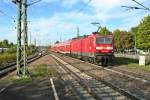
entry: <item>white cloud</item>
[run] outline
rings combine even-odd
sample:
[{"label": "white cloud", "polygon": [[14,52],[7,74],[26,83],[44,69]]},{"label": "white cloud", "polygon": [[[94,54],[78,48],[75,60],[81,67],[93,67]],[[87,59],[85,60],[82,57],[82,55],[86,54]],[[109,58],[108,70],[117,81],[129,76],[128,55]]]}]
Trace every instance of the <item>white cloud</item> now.
[{"label": "white cloud", "polygon": [[[140,13],[126,12],[118,12],[110,13],[106,12],[90,14],[86,14],[81,12],[80,13],[72,12],[67,12],[65,13],[56,13],[53,17],[45,18],[38,18],[32,22],[31,27],[32,31],[34,34],[34,36],[38,37],[38,39],[42,40],[43,44],[50,43],[47,41],[53,41],[53,42],[60,39],[60,33],[63,34],[70,33],[72,35],[68,36],[65,36],[63,35],[62,38],[65,39],[65,37],[71,38],[72,37],[76,35],[76,27],[79,26],[81,30],[79,31],[83,34],[91,34],[92,31],[96,31],[97,27],[92,26],[90,23],[94,21],[98,21],[99,22],[104,26],[105,25],[110,27],[108,28],[112,30],[113,30],[116,28],[124,29],[129,30],[130,27],[135,26],[136,26],[144,15],[141,15],[139,16]],[[114,19],[118,19],[118,20],[122,19],[122,23],[121,21],[120,24],[121,25],[115,26],[115,23],[112,27],[107,24]],[[38,32],[38,36],[37,34]],[[140,17],[137,17],[138,16]]]},{"label": "white cloud", "polygon": [[[45,18],[41,18],[33,19],[29,27],[30,27],[29,31],[30,30],[32,34],[32,37],[37,38],[39,39],[37,40],[42,40],[43,45],[44,44],[48,44],[49,43],[47,39],[49,39],[50,37],[54,37],[51,39],[55,39],[51,42],[53,42],[59,39],[60,38],[60,33],[63,34],[70,31],[71,30],[73,30],[76,26],[72,23],[67,22],[67,19],[64,19],[64,16],[61,15],[62,17],[58,17],[61,16],[58,14],[56,15],[52,16],[54,17]],[[57,36],[58,34],[59,36]]]},{"label": "white cloud", "polygon": [[85,3],[89,1],[90,0],[63,0],[63,5],[68,6],[72,6],[76,4],[81,1]]},{"label": "white cloud", "polygon": [[71,6],[75,4],[79,1],[81,0],[63,0],[63,5],[67,6]]},{"label": "white cloud", "polygon": [[[51,3],[57,1],[58,1],[60,0],[43,0],[40,2],[47,3]],[[4,3],[12,3],[12,0],[0,0]],[[29,4],[31,2],[35,2],[35,0],[28,0]],[[37,1],[38,0],[36,0],[36,1]]]},{"label": "white cloud", "polygon": [[97,8],[110,8],[114,7],[118,5],[123,1],[125,0],[92,0],[91,5]]},{"label": "white cloud", "polygon": [[60,0],[42,0],[42,2],[49,3],[58,1]]},{"label": "white cloud", "polygon": [[[91,34],[91,32],[96,30],[98,28],[89,24],[92,22],[100,22],[104,27],[104,25],[109,26],[110,29],[113,30],[116,28],[124,29],[129,30],[130,27],[132,26],[136,26],[139,22],[144,15],[145,17],[145,14],[141,15],[141,12],[137,13],[139,11],[131,11],[123,12],[125,11],[124,8],[121,8],[122,5],[130,5],[135,4],[130,0],[92,0],[88,7],[93,11],[85,14],[84,11],[79,12],[71,11],[63,13],[61,12],[56,12],[53,16],[49,17],[45,16],[38,18],[40,17],[30,19],[31,21],[31,23],[29,25],[29,31],[31,31],[33,38],[36,38],[42,42],[42,44],[49,44],[50,41],[53,42],[59,39],[62,33],[62,38],[65,39],[70,38],[76,35],[76,27],[78,26],[80,27],[80,31],[82,34]],[[66,8],[68,4],[71,8],[71,6],[76,4],[81,0],[62,0],[63,4],[59,4],[65,6]],[[57,1],[55,0],[43,0],[43,3],[51,3]],[[113,22],[112,24],[111,22],[114,20],[118,20],[119,25],[117,25]],[[83,0],[84,3],[86,3],[90,0]],[[68,36],[63,34],[69,34]],[[10,39],[12,35],[10,35],[9,37]],[[112,26],[110,26],[110,23],[111,23]],[[83,10],[87,10],[86,8]],[[121,21],[120,23],[119,21],[120,19]],[[61,0],[56,0],[59,1]]]},{"label": "white cloud", "polygon": [[12,1],[10,0],[1,0],[0,2],[7,3],[12,3]]},{"label": "white cloud", "polygon": [[4,26],[0,26],[0,40],[7,39],[12,42],[16,42],[17,32],[16,34],[16,29],[12,26],[6,26],[8,27]]}]

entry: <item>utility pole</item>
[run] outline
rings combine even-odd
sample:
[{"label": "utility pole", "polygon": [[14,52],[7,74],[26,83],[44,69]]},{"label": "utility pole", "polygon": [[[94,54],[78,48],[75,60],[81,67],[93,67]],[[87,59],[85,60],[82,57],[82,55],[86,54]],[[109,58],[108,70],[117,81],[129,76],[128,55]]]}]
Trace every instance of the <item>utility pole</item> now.
[{"label": "utility pole", "polygon": [[31,36],[31,31],[28,26],[30,26],[28,24],[32,23],[30,22],[32,21],[27,21],[27,38],[28,44],[27,43],[28,46],[31,45],[31,39],[32,41]]},{"label": "utility pole", "polygon": [[36,47],[36,37],[34,40],[34,44]]},{"label": "utility pole", "polygon": [[[17,75],[19,76],[24,75],[22,76],[26,76],[27,72],[27,67],[26,69],[27,63],[27,47],[28,43],[27,36],[27,0],[12,0],[12,2],[18,5],[18,18],[17,23],[18,21],[17,28]],[[23,18],[23,30],[22,27],[22,16]],[[23,69],[22,71],[21,67],[23,61]],[[23,44],[21,42],[22,42],[22,35],[23,37]],[[23,46],[23,47],[22,49],[22,44]]]},{"label": "utility pole", "polygon": [[77,27],[77,37],[79,37],[79,27]]},{"label": "utility pole", "polygon": [[27,0],[23,0],[23,31],[24,29],[23,35],[23,39],[24,45],[23,49],[24,57],[23,55],[24,62],[23,71],[23,75],[26,76],[27,72],[27,55],[28,41],[28,34],[27,29],[28,31],[27,26],[27,8],[28,4],[27,6]]},{"label": "utility pole", "polygon": [[21,32],[21,27],[22,23],[21,25],[22,11],[22,0],[12,0],[13,3],[17,4],[18,8],[18,13],[17,26],[17,62],[16,60],[17,66],[17,75],[20,76],[21,74],[21,62],[23,61],[22,57],[22,53],[21,42],[21,36],[22,30]]},{"label": "utility pole", "polygon": [[[27,56],[28,40],[28,35],[27,20],[27,10],[28,6],[30,6],[41,1],[42,0],[38,0],[29,4],[27,4],[27,0],[12,0],[12,2],[18,5],[18,13],[17,28],[17,62],[16,60],[17,64],[17,74],[18,76],[22,76],[22,74],[25,78],[27,75]],[[23,64],[23,71],[21,68],[22,62]],[[23,18],[23,24],[22,21],[22,16]],[[23,30],[22,27],[22,23],[23,25]],[[21,42],[23,41],[23,45]],[[23,36],[23,40],[22,39]]]},{"label": "utility pole", "polygon": [[30,44],[31,46],[31,41],[32,37],[31,36],[31,32],[29,32],[30,34]]},{"label": "utility pole", "polygon": [[60,33],[60,42],[62,42],[62,33]]},{"label": "utility pole", "polygon": [[135,55],[137,53],[136,42],[136,34],[134,33],[135,42],[134,46],[136,47],[134,47],[135,51]]}]

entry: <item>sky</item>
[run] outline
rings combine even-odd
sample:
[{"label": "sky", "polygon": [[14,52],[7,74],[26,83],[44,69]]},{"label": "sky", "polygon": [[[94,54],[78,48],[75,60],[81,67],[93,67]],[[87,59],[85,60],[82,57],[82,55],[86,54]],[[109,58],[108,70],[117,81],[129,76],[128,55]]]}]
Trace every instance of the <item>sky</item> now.
[{"label": "sky", "polygon": [[[29,42],[31,36],[31,43],[34,43],[35,39],[38,45],[47,45],[55,43],[55,41],[63,41],[67,40],[76,36],[77,31],[77,27],[79,27],[80,31],[80,35],[84,35],[89,34],[97,30],[97,26],[92,25],[91,23],[94,22],[99,22],[103,28],[105,26],[111,31],[118,29],[125,30],[129,31],[131,27],[137,26],[143,18],[143,17],[147,16],[149,12],[148,11],[140,10],[126,10],[126,8],[122,8],[121,6],[138,6],[136,3],[131,0],[42,0],[42,1],[38,3],[28,7],[28,26]],[[16,35],[17,37],[16,30],[17,10],[17,6],[10,1],[12,0],[0,0],[0,10],[4,12],[5,14],[0,13],[0,40],[7,39],[12,42],[16,43]],[[144,5],[149,7],[150,3],[150,1],[148,0],[136,0],[140,2]],[[37,1],[35,0],[28,0],[28,4],[32,2]]]}]

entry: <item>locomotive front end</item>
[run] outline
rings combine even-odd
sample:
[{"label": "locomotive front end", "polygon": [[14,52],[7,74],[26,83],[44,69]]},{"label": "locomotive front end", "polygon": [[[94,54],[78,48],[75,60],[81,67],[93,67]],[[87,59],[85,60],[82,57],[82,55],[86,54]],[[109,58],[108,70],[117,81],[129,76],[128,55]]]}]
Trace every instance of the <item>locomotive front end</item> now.
[{"label": "locomotive front end", "polygon": [[111,36],[104,36],[102,37],[96,37],[96,52],[95,57],[96,55],[96,60],[99,64],[101,61],[102,65],[108,65],[108,63],[112,63],[114,56],[114,52],[113,37]]}]

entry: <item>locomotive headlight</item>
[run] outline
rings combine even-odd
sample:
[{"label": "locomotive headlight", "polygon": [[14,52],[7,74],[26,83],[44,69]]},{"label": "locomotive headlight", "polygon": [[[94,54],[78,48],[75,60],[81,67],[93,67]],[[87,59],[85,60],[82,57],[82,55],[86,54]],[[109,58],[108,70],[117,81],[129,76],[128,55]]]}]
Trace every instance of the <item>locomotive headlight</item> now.
[{"label": "locomotive headlight", "polygon": [[97,50],[113,50],[113,47],[109,46],[111,47],[96,47]]},{"label": "locomotive headlight", "polygon": [[113,47],[106,47],[107,50],[113,50]]},{"label": "locomotive headlight", "polygon": [[96,47],[97,50],[101,50],[105,48],[103,47]]}]

